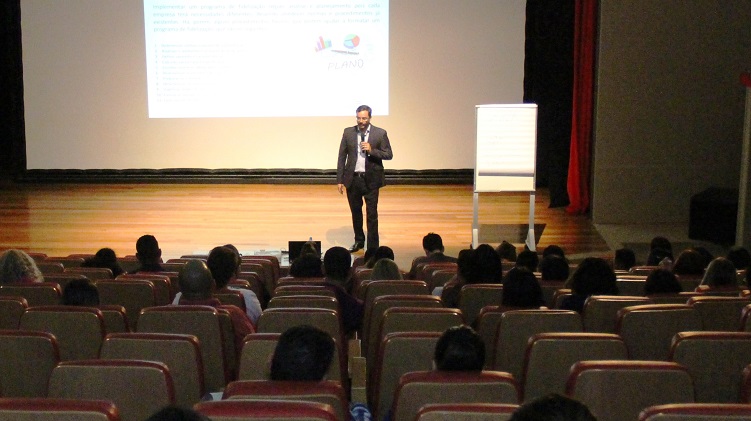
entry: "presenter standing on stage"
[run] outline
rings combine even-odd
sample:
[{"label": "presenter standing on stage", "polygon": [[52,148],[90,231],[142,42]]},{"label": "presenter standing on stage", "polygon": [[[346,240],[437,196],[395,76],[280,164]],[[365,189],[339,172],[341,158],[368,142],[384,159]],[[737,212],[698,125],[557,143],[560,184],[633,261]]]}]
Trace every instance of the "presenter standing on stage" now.
[{"label": "presenter standing on stage", "polygon": [[384,184],[384,169],[382,161],[392,159],[393,155],[388,137],[385,130],[370,124],[372,109],[366,105],[361,105],[356,109],[357,125],[353,127],[348,127],[344,129],[339,150],[337,168],[337,186],[340,193],[346,188],[348,202],[351,211],[354,234],[354,242],[349,252],[355,252],[364,248],[366,238],[363,229],[363,219],[362,208],[364,199],[366,207],[367,235],[367,249],[379,248],[378,220],[378,213],[377,209],[379,190]]}]

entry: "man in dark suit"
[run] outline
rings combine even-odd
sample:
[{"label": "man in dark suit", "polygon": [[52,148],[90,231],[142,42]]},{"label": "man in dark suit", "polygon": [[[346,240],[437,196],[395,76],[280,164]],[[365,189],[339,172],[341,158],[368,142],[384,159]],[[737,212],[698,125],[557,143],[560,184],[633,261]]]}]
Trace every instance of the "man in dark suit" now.
[{"label": "man in dark suit", "polygon": [[337,168],[337,184],[339,192],[343,193],[346,187],[348,201],[352,216],[355,241],[349,252],[355,252],[364,248],[366,239],[363,229],[363,221],[362,208],[364,199],[366,207],[367,231],[367,249],[376,249],[379,245],[377,205],[380,187],[384,186],[384,169],[382,161],[392,159],[393,155],[387,133],[384,129],[372,126],[370,122],[372,110],[368,105],[362,105],[356,109],[357,126],[345,128],[343,134],[339,150]]}]

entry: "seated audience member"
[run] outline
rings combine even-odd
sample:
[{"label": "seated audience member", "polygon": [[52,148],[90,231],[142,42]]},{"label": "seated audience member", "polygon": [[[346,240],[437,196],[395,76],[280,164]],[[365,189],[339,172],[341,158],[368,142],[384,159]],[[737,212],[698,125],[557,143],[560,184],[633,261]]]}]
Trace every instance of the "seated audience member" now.
[{"label": "seated audience member", "polygon": [[245,336],[256,331],[249,317],[239,308],[233,305],[222,305],[220,301],[212,296],[215,283],[210,270],[205,263],[199,260],[189,260],[181,269],[178,275],[178,281],[182,294],[178,304],[181,305],[205,305],[228,310],[232,322],[234,333],[234,341],[238,355],[240,355]]},{"label": "seated audience member", "polygon": [[472,263],[472,257],[474,250],[470,249],[464,249],[459,252],[457,264],[457,272],[455,276],[445,283],[441,291],[441,300],[444,307],[451,308],[457,308],[461,290],[462,287],[467,284],[467,280],[471,277],[470,270]]},{"label": "seated audience member", "polygon": [[483,283],[491,283],[496,284],[501,283],[503,274],[502,266],[500,258],[494,248],[487,244],[480,244],[472,253],[470,265],[469,277],[466,282],[470,284]]},{"label": "seated audience member", "polygon": [[702,246],[696,246],[692,248],[704,257],[704,267],[705,269],[714,258],[714,255],[706,248]]},{"label": "seated audience member", "polygon": [[727,292],[740,291],[741,287],[738,282],[737,272],[734,264],[729,260],[723,257],[717,257],[711,262],[707,268],[701,283],[696,290],[700,292]]},{"label": "seated audience member", "polygon": [[336,246],[327,250],[324,256],[324,267],[325,281],[327,285],[335,294],[341,311],[340,315],[345,333],[348,335],[359,329],[362,323],[364,308],[363,302],[350,294],[347,287],[351,261],[351,254],[346,248]]},{"label": "seated audience member", "polygon": [[682,286],[678,281],[675,274],[668,270],[664,269],[654,269],[647,277],[644,287],[644,295],[663,294],[677,294],[682,292]]},{"label": "seated audience member", "polygon": [[598,421],[583,403],[568,397],[558,394],[551,394],[533,400],[524,404],[515,411],[511,416],[510,421]]},{"label": "seated audience member", "polygon": [[655,249],[660,248],[667,251],[672,256],[673,249],[672,248],[672,244],[668,238],[661,236],[654,236],[650,242],[650,251]]},{"label": "seated audience member", "polygon": [[162,260],[161,258],[162,252],[155,237],[152,235],[143,235],[136,241],[136,257],[140,264],[139,268],[131,273],[146,272],[160,272],[165,271],[161,265]]},{"label": "seated audience member", "polygon": [[572,295],[565,298],[561,305],[561,309],[572,310],[582,313],[584,303],[589,296],[594,295],[617,295],[619,293],[616,282],[616,276],[613,270],[605,259],[593,257],[588,257],[581,262],[566,284],[572,289]]},{"label": "seated audience member", "polygon": [[436,370],[443,371],[482,371],[485,361],[485,346],[480,336],[470,327],[465,325],[452,327],[444,332],[436,344],[434,355],[434,365]]},{"label": "seated audience member", "polygon": [[270,380],[295,381],[322,381],[333,359],[335,348],[335,342],[331,336],[317,328],[307,325],[302,325],[288,328],[280,337],[271,360],[270,373]]},{"label": "seated audience member", "polygon": [[542,258],[548,257],[548,256],[552,255],[556,255],[561,257],[562,258],[566,259],[565,253],[564,251],[560,246],[556,245],[550,245],[544,248],[542,252]]},{"label": "seated audience member", "polygon": [[254,292],[248,289],[229,286],[229,282],[237,278],[240,270],[241,262],[241,258],[236,249],[225,246],[212,249],[208,256],[206,263],[214,279],[216,292],[231,291],[238,291],[242,294],[246,308],[246,312],[251,321],[255,324],[260,316],[262,309],[258,298]]},{"label": "seated audience member", "polygon": [[103,248],[98,250],[94,256],[84,260],[82,267],[102,268],[106,268],[111,270],[114,277],[116,277],[124,273],[124,271],[117,259],[115,252],[109,248]]},{"label": "seated audience member", "polygon": [[172,405],[163,408],[149,417],[146,421],[211,421],[208,417],[192,409]]},{"label": "seated audience member", "polygon": [[686,249],[678,255],[672,267],[672,272],[676,275],[690,277],[701,277],[705,271],[704,258],[700,253],[692,249]]},{"label": "seated audience member", "polygon": [[386,246],[379,246],[368,260],[365,267],[372,269],[379,260],[386,258],[391,260],[395,260],[395,256],[393,251],[390,247]]},{"label": "seated audience member", "polygon": [[751,255],[747,249],[741,246],[734,246],[728,251],[727,255],[727,259],[731,261],[735,266],[737,270],[743,270],[748,268],[751,264]]},{"label": "seated audience member", "polygon": [[388,258],[381,258],[375,265],[371,274],[371,280],[402,280],[403,278],[401,272],[398,267],[396,263],[392,260]]},{"label": "seated audience member", "polygon": [[425,256],[418,257],[413,260],[411,268],[408,274],[408,279],[416,279],[417,275],[417,267],[422,264],[436,262],[457,262],[457,258],[452,257],[444,254],[444,247],[441,236],[432,232],[424,236],[422,243]]},{"label": "seated audience member", "polygon": [[87,279],[76,279],[67,283],[62,292],[62,304],[73,306],[95,307],[100,304],[98,290],[94,284]]},{"label": "seated audience member", "polygon": [[302,245],[300,254],[290,265],[289,276],[300,278],[323,278],[323,272],[320,254],[314,243],[309,241]]},{"label": "seated audience member", "polygon": [[668,269],[672,266],[672,262],[674,258],[672,252],[662,248],[658,247],[651,250],[647,258],[646,265],[649,266],[661,266]]},{"label": "seated audience member", "polygon": [[632,267],[636,265],[636,259],[634,251],[628,248],[620,248],[615,251],[614,262],[614,270],[629,271]]},{"label": "seated audience member", "polygon": [[[504,307],[510,307],[524,309],[536,309],[544,306],[545,302],[542,289],[537,279],[533,273],[524,268],[516,267],[509,270],[504,277],[503,284],[503,292],[501,305]],[[558,255],[554,257],[561,259]]]},{"label": "seated audience member", "polygon": [[569,275],[569,266],[567,261],[563,258],[557,255],[551,255],[543,258],[539,265],[539,269],[541,274],[541,279],[544,281],[564,281],[568,279]]},{"label": "seated audience member", "polygon": [[517,252],[516,247],[512,244],[504,240],[496,249],[496,251],[503,262],[516,262],[517,258]]},{"label": "seated audience member", "polygon": [[8,249],[0,257],[0,284],[19,283],[27,283],[44,282],[43,276],[33,259],[25,251],[14,249]]},{"label": "seated audience member", "polygon": [[525,250],[518,254],[516,262],[515,267],[521,267],[533,272],[537,271],[539,262],[539,258],[536,252],[529,250]]}]

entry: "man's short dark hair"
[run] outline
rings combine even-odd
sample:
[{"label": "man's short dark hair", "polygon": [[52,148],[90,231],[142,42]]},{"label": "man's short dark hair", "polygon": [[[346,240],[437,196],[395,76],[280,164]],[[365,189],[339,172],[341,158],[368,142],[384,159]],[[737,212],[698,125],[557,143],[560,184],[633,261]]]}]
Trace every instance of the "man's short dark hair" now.
[{"label": "man's short dark hair", "polygon": [[235,251],[228,247],[224,246],[220,247],[215,247],[209,254],[206,263],[215,281],[217,290],[223,288],[228,284],[232,277],[236,274],[241,262],[240,257]]},{"label": "man's short dark hair", "polygon": [[470,327],[466,326],[457,326],[447,329],[439,339],[436,345],[434,359],[437,369],[445,371],[482,371],[485,360],[485,346],[480,336]]},{"label": "man's short dark hair", "polygon": [[426,251],[432,252],[437,250],[442,252],[444,250],[444,246],[442,242],[442,238],[437,234],[432,232],[423,237],[423,249],[428,250]]},{"label": "man's short dark hair", "polygon": [[327,277],[341,281],[346,280],[351,266],[351,255],[348,250],[342,247],[336,246],[327,250],[324,256],[324,270]]},{"label": "man's short dark hair", "polygon": [[558,394],[551,394],[531,401],[518,408],[511,416],[510,421],[598,421],[583,403],[565,396]]},{"label": "man's short dark hair", "polygon": [[539,260],[537,253],[530,250],[525,250],[518,254],[515,266],[519,267],[523,267],[527,269],[531,272],[537,271]]},{"label": "man's short dark hair", "polygon": [[62,303],[65,305],[93,307],[98,306],[100,302],[98,290],[94,284],[89,279],[77,279],[71,281],[64,287],[62,297]]},{"label": "man's short dark hair", "polygon": [[309,325],[300,325],[288,329],[281,335],[276,347],[272,358],[270,374],[271,380],[319,381],[323,379],[333,359],[335,343],[332,337],[321,330]]},{"label": "man's short dark hair", "polygon": [[368,113],[368,117],[372,117],[372,108],[366,105],[361,105],[356,109],[356,113],[359,113],[363,111],[367,111]]},{"label": "man's short dark hair", "polygon": [[635,254],[633,250],[628,248],[620,248],[615,251],[614,262],[614,269],[619,270],[629,270],[636,265],[636,259]]},{"label": "man's short dark hair", "polygon": [[161,252],[157,239],[152,235],[143,235],[137,240],[136,245],[136,249],[137,255],[141,258],[152,259],[157,258],[161,256]]}]

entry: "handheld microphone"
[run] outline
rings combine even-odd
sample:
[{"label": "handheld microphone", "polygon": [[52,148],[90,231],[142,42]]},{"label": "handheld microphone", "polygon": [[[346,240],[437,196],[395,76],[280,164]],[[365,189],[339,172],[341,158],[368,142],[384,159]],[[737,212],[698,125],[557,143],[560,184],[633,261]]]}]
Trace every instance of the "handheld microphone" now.
[{"label": "handheld microphone", "polygon": [[[367,143],[365,139],[365,133],[361,132],[360,131],[361,143]],[[366,155],[369,155],[369,152],[366,151]]]}]

